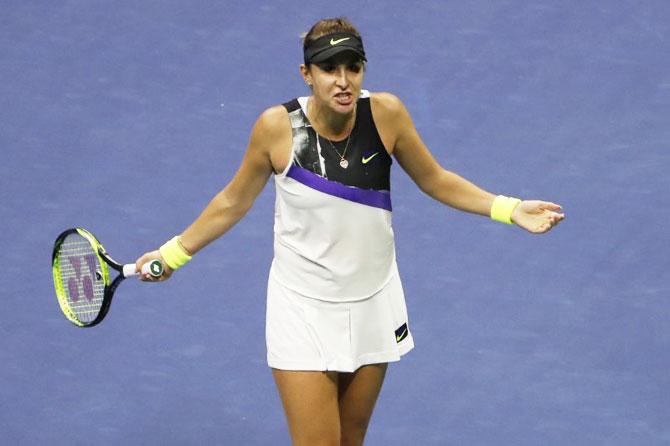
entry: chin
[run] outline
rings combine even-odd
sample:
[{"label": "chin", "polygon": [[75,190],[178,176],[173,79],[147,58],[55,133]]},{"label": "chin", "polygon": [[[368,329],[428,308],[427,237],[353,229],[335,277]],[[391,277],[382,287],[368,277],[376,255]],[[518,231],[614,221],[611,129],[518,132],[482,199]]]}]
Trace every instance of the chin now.
[{"label": "chin", "polygon": [[351,114],[354,110],[354,106],[353,104],[350,106],[346,106],[346,107],[339,105],[335,106],[333,111],[339,114],[346,115]]}]

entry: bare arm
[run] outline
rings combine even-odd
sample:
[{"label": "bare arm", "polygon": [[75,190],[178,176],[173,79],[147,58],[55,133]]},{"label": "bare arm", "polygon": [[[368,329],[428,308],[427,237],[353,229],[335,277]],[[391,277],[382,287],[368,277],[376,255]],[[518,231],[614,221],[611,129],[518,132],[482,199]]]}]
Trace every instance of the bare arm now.
[{"label": "bare arm", "polygon": [[257,120],[252,130],[248,147],[240,167],[233,178],[210,202],[200,215],[184,232],[181,237],[182,244],[190,253],[194,254],[211,242],[224,234],[245,216],[264,187],[273,171],[270,154],[273,145],[277,140],[277,134],[283,130],[282,123],[289,125],[284,111],[273,108],[264,112]]},{"label": "bare arm", "polygon": [[443,168],[437,162],[421,139],[405,106],[397,97],[387,93],[375,94],[375,119],[384,134],[385,143],[399,163],[421,190],[432,198],[452,207],[469,212],[484,215],[488,215],[493,200],[495,196],[460,176]]},{"label": "bare arm", "polygon": [[[240,166],[234,177],[209,203],[202,212],[181,235],[181,244],[192,255],[225,233],[244,217],[264,187],[273,170],[271,152],[273,148],[285,141],[290,132],[289,122],[283,107],[272,107],[260,115],[252,130],[247,150]],[[136,261],[136,267],[139,271],[144,263],[161,256],[157,250],[145,254]],[[169,277],[172,271],[166,266],[163,278]],[[149,280],[149,276],[143,278]]]},{"label": "bare arm", "polygon": [[[455,173],[445,169],[437,162],[421,139],[404,104],[396,97],[387,93],[375,94],[373,105],[377,124],[384,142],[402,167],[422,191],[434,199],[452,207],[467,212],[488,216],[495,196]],[[563,218],[560,206],[549,202],[534,200],[524,202],[516,208],[511,219],[520,226],[532,232],[546,232]]]}]

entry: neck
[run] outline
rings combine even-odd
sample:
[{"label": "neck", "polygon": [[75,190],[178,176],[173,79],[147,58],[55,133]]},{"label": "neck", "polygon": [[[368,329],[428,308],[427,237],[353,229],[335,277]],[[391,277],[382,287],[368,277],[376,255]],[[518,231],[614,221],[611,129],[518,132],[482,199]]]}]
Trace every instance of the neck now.
[{"label": "neck", "polygon": [[308,119],[317,132],[321,135],[332,140],[340,140],[346,138],[352,131],[355,123],[356,111],[356,106],[350,113],[344,114],[335,113],[324,107],[319,105],[313,96],[309,98],[308,107]]}]

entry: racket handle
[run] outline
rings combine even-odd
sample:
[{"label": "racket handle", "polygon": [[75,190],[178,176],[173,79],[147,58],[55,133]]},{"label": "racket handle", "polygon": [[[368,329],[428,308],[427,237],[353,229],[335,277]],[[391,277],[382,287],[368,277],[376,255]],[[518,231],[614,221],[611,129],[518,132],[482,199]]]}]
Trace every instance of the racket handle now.
[{"label": "racket handle", "polygon": [[[163,272],[163,266],[160,260],[156,259],[149,262],[144,263],[141,269],[141,274],[149,274],[154,277],[160,277]],[[134,276],[140,274],[136,272],[135,264],[124,264],[122,273],[124,277]]]}]

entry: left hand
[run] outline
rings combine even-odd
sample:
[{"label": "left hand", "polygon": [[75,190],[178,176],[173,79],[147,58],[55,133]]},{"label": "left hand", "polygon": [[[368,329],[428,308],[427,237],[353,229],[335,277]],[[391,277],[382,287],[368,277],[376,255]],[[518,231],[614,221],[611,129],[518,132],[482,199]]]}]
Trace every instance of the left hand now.
[{"label": "left hand", "polygon": [[514,210],[512,214],[512,221],[517,225],[525,229],[530,232],[539,234],[547,232],[565,218],[560,205],[554,203],[537,200],[527,200],[521,202]]}]

